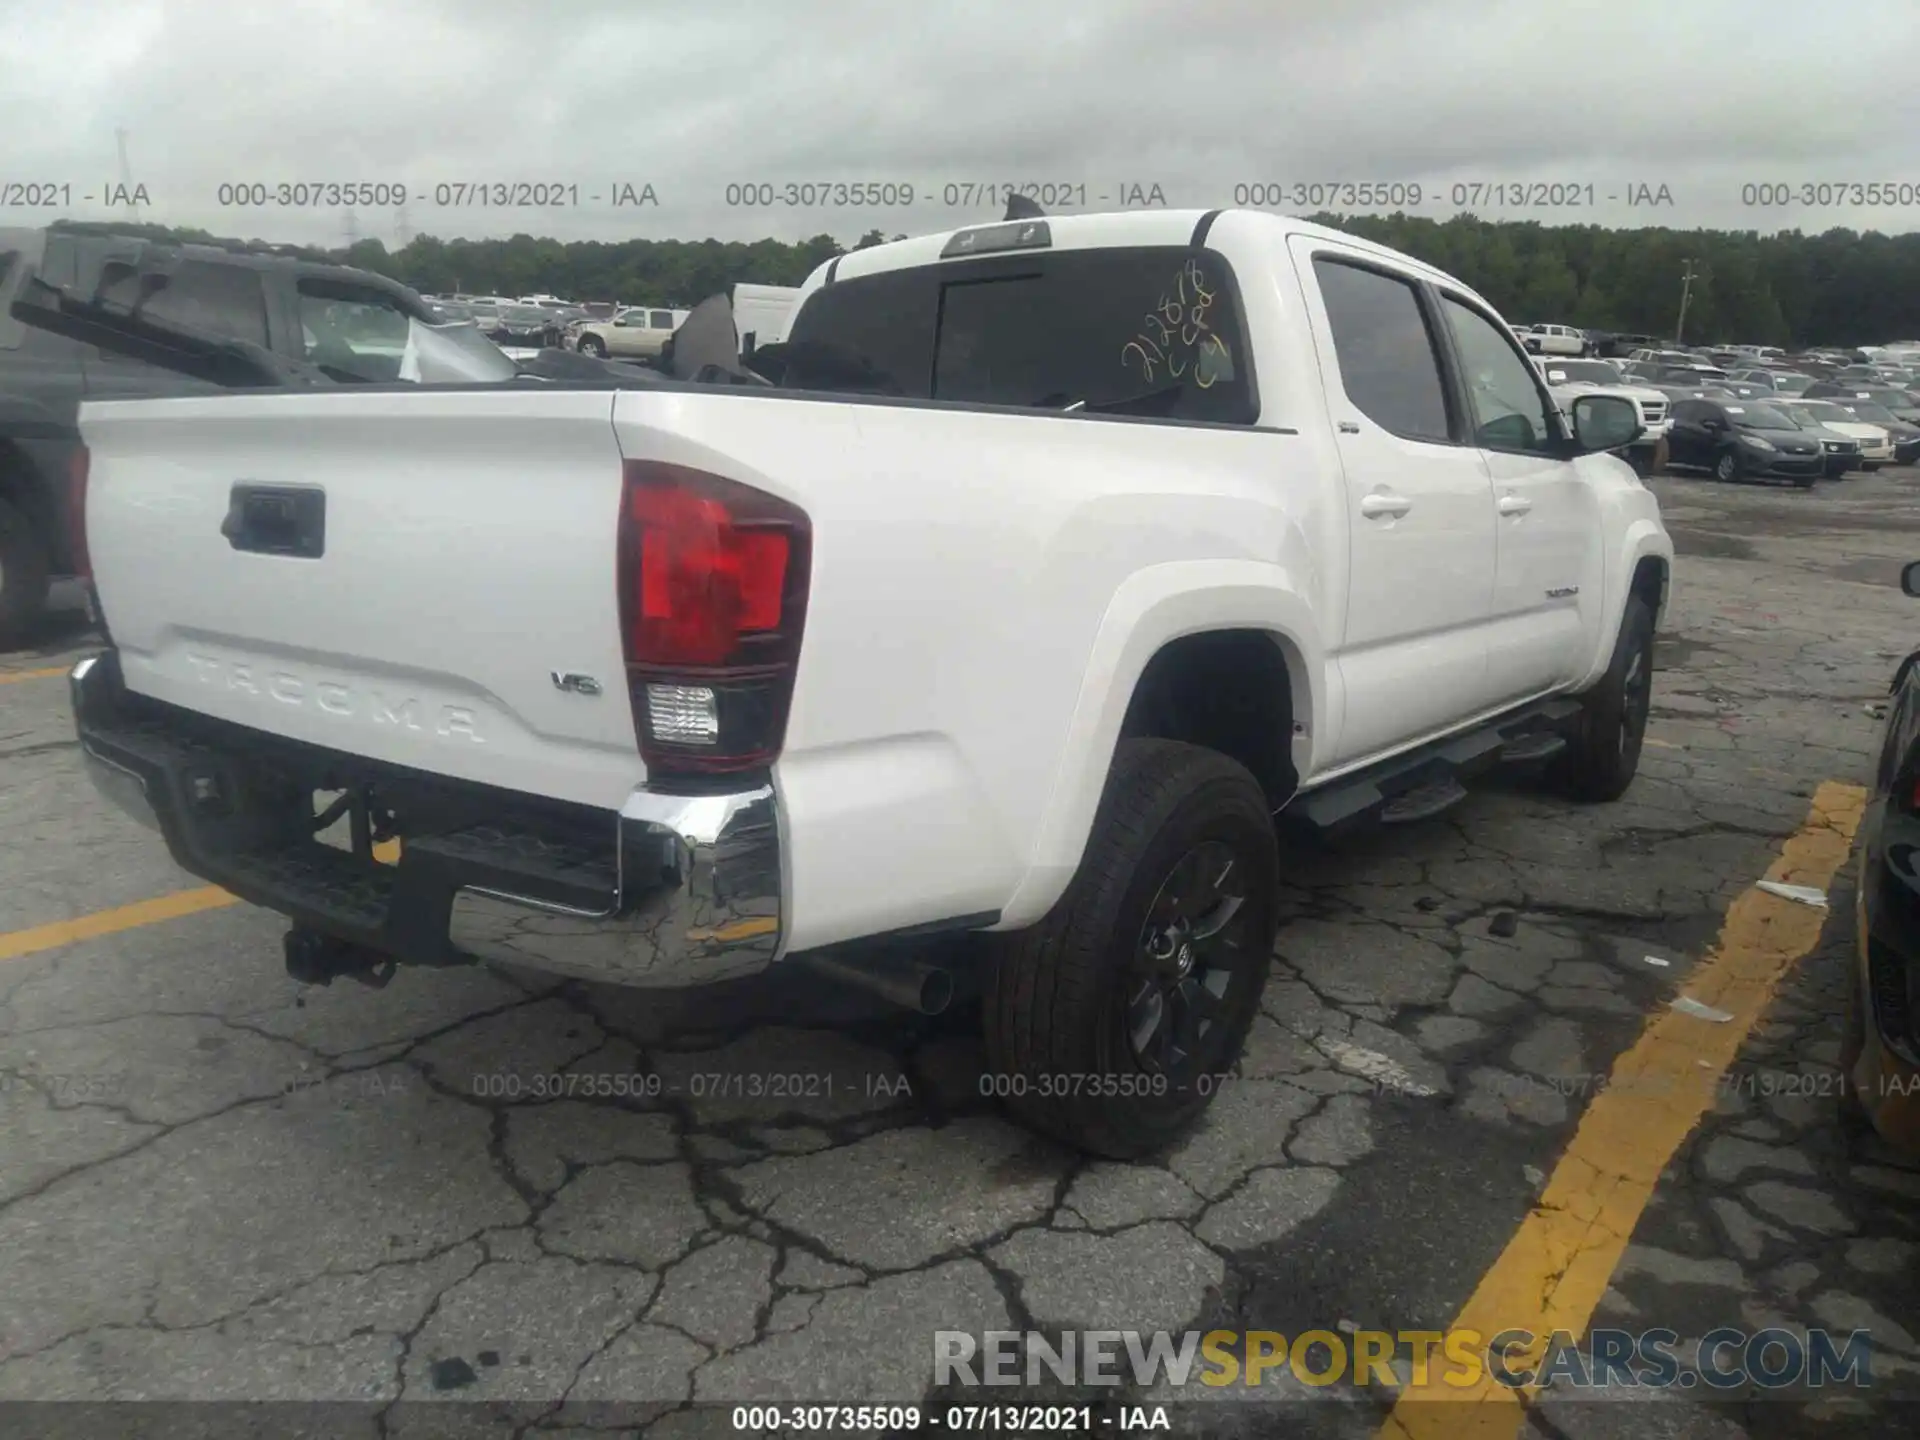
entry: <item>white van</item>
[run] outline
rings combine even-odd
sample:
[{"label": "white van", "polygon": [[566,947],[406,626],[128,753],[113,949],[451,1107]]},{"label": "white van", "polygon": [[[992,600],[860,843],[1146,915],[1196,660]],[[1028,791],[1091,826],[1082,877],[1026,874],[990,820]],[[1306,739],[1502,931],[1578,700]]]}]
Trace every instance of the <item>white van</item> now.
[{"label": "white van", "polygon": [[731,297],[735,324],[739,336],[741,356],[749,355],[758,347],[779,343],[784,340],[800,291],[799,287],[776,286],[741,283],[735,285]]}]

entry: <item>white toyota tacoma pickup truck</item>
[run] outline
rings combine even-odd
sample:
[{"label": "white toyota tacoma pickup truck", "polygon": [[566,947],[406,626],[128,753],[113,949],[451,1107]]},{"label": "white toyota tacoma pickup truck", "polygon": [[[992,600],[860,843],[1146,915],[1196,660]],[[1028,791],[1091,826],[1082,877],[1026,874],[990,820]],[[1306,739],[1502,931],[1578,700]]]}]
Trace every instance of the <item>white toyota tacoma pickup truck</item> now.
[{"label": "white toyota tacoma pickup truck", "polygon": [[291,918],[286,963],[301,979],[384,978],[395,964],[513,963],[614,984],[681,988],[798,965],[933,1009],[974,965],[990,1062],[1026,1122],[1096,1154],[1140,1155],[1189,1126],[1237,1058],[1265,981],[1280,910],[1276,815],[1317,827],[1417,820],[1462,798],[1461,779],[1496,764],[1536,765],[1574,801],[1617,798],[1637,768],[1673,551],[1654,498],[1613,451],[1636,438],[1634,407],[1604,394],[1557,405],[1513,335],[1481,297],[1429,265],[1330,229],[1257,212],[1157,212],[1016,219],[849,252],[809,277],[785,343],[781,382],[308,386],[85,406],[85,537],[107,648],[72,672],[77,734],[100,788],[157,829],[184,868]]}]

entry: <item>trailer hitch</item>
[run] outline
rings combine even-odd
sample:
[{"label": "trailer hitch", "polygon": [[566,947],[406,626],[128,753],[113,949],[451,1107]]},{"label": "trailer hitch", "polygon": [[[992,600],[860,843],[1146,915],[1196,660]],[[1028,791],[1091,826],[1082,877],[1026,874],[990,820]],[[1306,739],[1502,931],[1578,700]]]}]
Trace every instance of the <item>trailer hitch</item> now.
[{"label": "trailer hitch", "polygon": [[285,935],[283,945],[287,974],[302,984],[329,986],[335,978],[345,977],[373,989],[383,989],[392,979],[398,968],[397,961],[370,949],[300,926],[293,926]]}]

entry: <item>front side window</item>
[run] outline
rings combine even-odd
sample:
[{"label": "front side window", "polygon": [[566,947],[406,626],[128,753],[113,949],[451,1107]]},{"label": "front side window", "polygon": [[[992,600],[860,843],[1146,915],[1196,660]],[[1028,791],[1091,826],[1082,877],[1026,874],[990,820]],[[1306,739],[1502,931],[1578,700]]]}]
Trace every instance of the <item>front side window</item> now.
[{"label": "front side window", "polygon": [[380,296],[352,299],[319,292],[307,281],[299,286],[299,307],[305,359],[330,373],[363,381],[397,380],[409,333],[410,318],[396,307],[380,303]]},{"label": "front side window", "polygon": [[1439,362],[1414,285],[1408,280],[1322,256],[1314,258],[1314,273],[1325,304],[1343,389],[1354,405],[1385,430],[1404,439],[1449,443],[1450,435]]},{"label": "front side window", "polygon": [[1558,432],[1549,420],[1549,407],[1527,363],[1501,335],[1496,324],[1479,311],[1450,296],[1441,297],[1460,357],[1462,376],[1472,414],[1475,443],[1489,449],[1549,454],[1555,447]]},{"label": "front side window", "polygon": [[338,380],[371,383],[399,381],[428,384],[511,380],[518,368],[495,346],[470,325],[458,322],[431,326],[409,315],[389,296],[303,279],[299,284],[299,303],[305,359]]}]

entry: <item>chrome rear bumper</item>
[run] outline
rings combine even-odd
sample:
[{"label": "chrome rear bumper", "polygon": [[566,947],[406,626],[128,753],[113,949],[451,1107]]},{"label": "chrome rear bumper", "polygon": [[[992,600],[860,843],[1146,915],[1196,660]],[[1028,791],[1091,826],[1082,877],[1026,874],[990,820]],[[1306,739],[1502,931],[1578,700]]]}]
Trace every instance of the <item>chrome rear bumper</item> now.
[{"label": "chrome rear bumper", "polygon": [[[145,702],[129,704],[112,651],[80,661],[69,674],[76,728],[89,777],[108,802],[164,836],[176,864],[254,904],[284,913],[295,923],[406,962],[441,965],[481,960],[522,965],[591,981],[651,988],[684,988],[744,978],[771,966],[785,952],[787,882],[784,823],[776,790],[766,782],[719,794],[682,795],[637,788],[607,821],[604,843],[583,847],[491,823],[405,837],[398,864],[384,864],[314,842],[265,844],[257,836],[289,827],[256,824],[257,815],[202,817],[198,797],[211,781],[223,795],[247,795],[241,754],[265,754],[294,775],[319,765],[313,748],[237,725],[209,743],[206,720]],[[486,809],[487,788],[445,782],[471,808]]]}]

